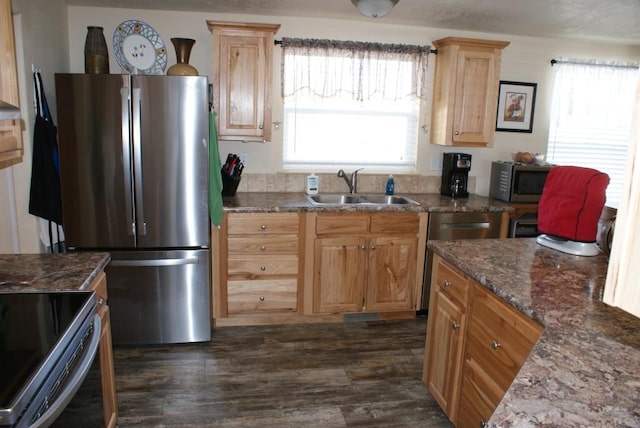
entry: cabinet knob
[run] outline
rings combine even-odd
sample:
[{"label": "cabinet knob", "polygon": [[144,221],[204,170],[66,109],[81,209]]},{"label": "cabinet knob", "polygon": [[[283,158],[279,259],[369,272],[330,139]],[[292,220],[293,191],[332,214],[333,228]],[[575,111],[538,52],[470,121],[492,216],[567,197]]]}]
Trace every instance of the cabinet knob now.
[{"label": "cabinet knob", "polygon": [[263,224],[260,226],[261,230],[265,230],[267,229],[267,225]]},{"label": "cabinet knob", "polygon": [[488,423],[485,421],[481,421],[480,423],[480,427],[483,428],[484,428],[488,427]]},{"label": "cabinet knob", "polygon": [[368,248],[364,245],[363,244],[360,248],[362,249],[360,250],[365,250]]},{"label": "cabinet knob", "polygon": [[265,301],[265,297],[264,296],[260,296],[259,299],[262,303],[263,302]]},{"label": "cabinet knob", "polygon": [[264,127],[262,124],[257,127],[262,130]]},{"label": "cabinet knob", "polygon": [[495,341],[493,341],[491,345],[491,346],[493,350],[497,350],[500,346],[501,348],[501,344]]},{"label": "cabinet knob", "polygon": [[262,271],[266,271],[266,266],[260,266],[260,270]]},{"label": "cabinet knob", "polygon": [[448,288],[451,284],[449,280],[444,280],[443,285],[446,288]]},{"label": "cabinet knob", "polygon": [[263,245],[260,246],[260,251],[266,251],[266,247]]},{"label": "cabinet knob", "polygon": [[459,131],[454,131],[454,135],[459,135]]},{"label": "cabinet knob", "polygon": [[460,328],[460,324],[455,322],[453,322],[452,325],[452,329],[455,330],[459,329]]},{"label": "cabinet knob", "polygon": [[374,245],[372,245],[371,248],[371,250],[376,250],[376,246]]},{"label": "cabinet knob", "polygon": [[105,299],[101,297],[101,299],[100,297],[97,303],[97,305],[101,307],[102,306],[105,304]]}]

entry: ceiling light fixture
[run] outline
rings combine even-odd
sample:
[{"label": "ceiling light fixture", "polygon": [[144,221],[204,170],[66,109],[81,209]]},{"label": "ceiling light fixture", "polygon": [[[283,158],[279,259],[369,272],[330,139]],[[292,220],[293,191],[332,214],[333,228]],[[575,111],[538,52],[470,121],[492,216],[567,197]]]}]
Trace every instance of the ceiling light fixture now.
[{"label": "ceiling light fixture", "polygon": [[391,10],[398,2],[400,0],[351,0],[356,7],[362,15],[373,18],[379,18],[384,16],[388,14]]}]

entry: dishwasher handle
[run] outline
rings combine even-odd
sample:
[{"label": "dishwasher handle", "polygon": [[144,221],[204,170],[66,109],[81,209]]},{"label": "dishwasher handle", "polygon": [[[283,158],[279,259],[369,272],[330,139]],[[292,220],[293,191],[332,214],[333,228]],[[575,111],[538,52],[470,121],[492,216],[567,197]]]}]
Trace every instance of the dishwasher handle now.
[{"label": "dishwasher handle", "polygon": [[487,229],[491,228],[491,223],[487,222],[454,222],[450,223],[442,223],[440,227],[443,229]]}]

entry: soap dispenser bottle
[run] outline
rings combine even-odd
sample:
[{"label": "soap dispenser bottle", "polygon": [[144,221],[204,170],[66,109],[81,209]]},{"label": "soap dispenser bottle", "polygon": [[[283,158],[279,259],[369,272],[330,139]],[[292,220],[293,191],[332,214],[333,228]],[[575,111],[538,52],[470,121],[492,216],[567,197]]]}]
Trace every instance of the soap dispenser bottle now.
[{"label": "soap dispenser bottle", "polygon": [[311,173],[311,174],[307,176],[306,183],[306,193],[309,195],[317,195],[318,193],[318,176],[313,173]]},{"label": "soap dispenser bottle", "polygon": [[387,179],[385,195],[393,195],[395,190],[395,186],[394,179],[392,175],[389,175],[388,179]]}]

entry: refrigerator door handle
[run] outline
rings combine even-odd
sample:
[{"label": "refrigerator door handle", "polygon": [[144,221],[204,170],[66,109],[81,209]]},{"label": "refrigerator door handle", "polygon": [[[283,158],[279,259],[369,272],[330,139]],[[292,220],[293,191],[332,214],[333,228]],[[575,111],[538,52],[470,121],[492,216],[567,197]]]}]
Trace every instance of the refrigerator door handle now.
[{"label": "refrigerator door handle", "polygon": [[134,260],[111,260],[111,266],[118,267],[145,267],[152,266],[157,267],[172,266],[176,266],[194,264],[200,263],[197,257],[187,257],[189,258],[171,259],[156,259]]},{"label": "refrigerator door handle", "polygon": [[134,177],[136,200],[135,204],[136,218],[137,219],[136,226],[138,236],[143,236],[147,234],[143,202],[144,198],[143,191],[142,156],[141,131],[141,88],[132,88],[132,115],[133,125],[132,123],[133,137]]},{"label": "refrigerator door handle", "polygon": [[121,124],[122,150],[123,160],[124,189],[125,199],[126,221],[130,227],[127,231],[128,235],[134,236],[136,227],[134,219],[133,210],[132,175],[131,150],[130,123],[129,100],[129,87],[124,87],[120,89],[121,97],[121,115],[122,113]]}]

